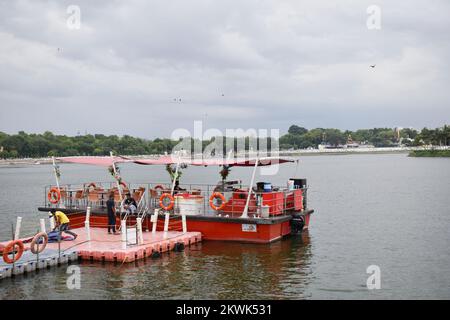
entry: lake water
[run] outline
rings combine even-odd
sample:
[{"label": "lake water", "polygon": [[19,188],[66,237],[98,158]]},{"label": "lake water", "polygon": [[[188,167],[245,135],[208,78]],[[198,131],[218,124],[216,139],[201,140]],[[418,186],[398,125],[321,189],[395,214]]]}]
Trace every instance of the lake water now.
[{"label": "lake water", "polygon": [[[81,290],[69,290],[66,285],[66,266],[24,276],[0,281],[0,299],[437,299],[450,299],[450,159],[430,158],[410,158],[402,154],[390,155],[352,155],[303,157],[298,168],[294,164],[282,165],[277,176],[261,178],[284,186],[287,180],[295,175],[307,178],[309,186],[309,207],[316,209],[309,233],[267,245],[259,245],[217,242],[205,242],[179,253],[166,254],[160,259],[128,265],[116,266],[112,264],[81,263]],[[35,209],[44,202],[44,186],[53,183],[52,166],[29,166],[20,168],[0,167],[0,240],[11,240],[11,225],[19,214],[24,218],[23,233],[33,233],[38,227],[39,219],[46,216]],[[73,165],[61,165],[62,183],[79,183],[111,180],[108,171],[103,168]],[[163,167],[146,167],[126,164],[121,166],[124,181],[139,182],[166,181],[168,176]],[[217,183],[219,168],[201,168],[189,167],[183,174],[182,183]],[[381,290],[367,290],[366,282],[370,275],[365,272],[370,265],[378,265],[381,271]],[[251,175],[251,169],[233,168],[230,178],[249,182]]]}]

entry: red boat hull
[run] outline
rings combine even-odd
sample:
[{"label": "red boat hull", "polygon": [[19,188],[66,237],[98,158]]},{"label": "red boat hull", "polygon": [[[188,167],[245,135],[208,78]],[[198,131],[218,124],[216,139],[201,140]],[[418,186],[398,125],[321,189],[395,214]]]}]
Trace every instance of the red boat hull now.
[{"label": "red boat hull", "polygon": [[187,224],[188,230],[195,230],[202,233],[202,239],[207,240],[234,241],[260,243],[269,243],[280,239],[285,236],[289,235],[291,233],[290,222],[288,221],[275,224],[264,225],[258,224],[254,225],[254,231],[244,231],[243,224],[235,223],[217,222],[195,221],[188,221]]},{"label": "red boat hull", "polygon": [[[269,219],[259,219],[249,218],[245,219],[239,218],[223,218],[213,217],[187,216],[187,230],[201,232],[203,240],[226,241],[231,241],[255,243],[271,243],[291,234],[292,230],[291,220],[293,216],[280,216]],[[71,228],[76,228],[83,227],[85,223],[85,213],[77,211],[72,213],[65,211],[69,218]],[[107,227],[107,216],[103,213],[92,212],[90,219],[90,227]],[[169,226],[169,230],[182,230],[181,219],[171,219]],[[309,229],[310,218],[312,210],[303,214],[304,220],[303,230]],[[163,231],[164,227],[164,216],[160,216],[157,225],[157,231]],[[152,230],[152,225],[149,219],[144,219],[143,226],[143,230]],[[135,218],[128,218],[128,224],[133,225],[135,222]],[[119,219],[116,219],[116,225],[120,225]]]}]

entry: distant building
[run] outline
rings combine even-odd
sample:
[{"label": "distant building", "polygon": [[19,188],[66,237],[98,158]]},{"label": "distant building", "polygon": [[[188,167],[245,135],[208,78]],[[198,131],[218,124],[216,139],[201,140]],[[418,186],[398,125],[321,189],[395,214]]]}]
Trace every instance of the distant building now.
[{"label": "distant building", "polygon": [[334,146],[336,145],[323,144],[319,144],[318,146],[318,150],[331,149],[342,149],[345,147],[341,145]]},{"label": "distant building", "polygon": [[4,147],[2,146],[0,146],[0,152],[1,154],[4,150]]}]

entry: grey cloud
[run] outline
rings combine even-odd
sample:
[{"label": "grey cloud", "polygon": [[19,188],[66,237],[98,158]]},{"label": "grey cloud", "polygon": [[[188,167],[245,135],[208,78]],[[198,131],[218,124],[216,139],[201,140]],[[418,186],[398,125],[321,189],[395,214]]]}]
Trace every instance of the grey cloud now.
[{"label": "grey cloud", "polygon": [[[378,1],[382,11],[382,30],[370,32],[366,27],[368,1],[317,2],[313,1],[91,1],[6,1],[0,1],[0,131],[14,132],[20,130],[40,132],[47,130],[70,134],[78,132],[130,134],[145,137],[168,136],[176,128],[191,128],[194,120],[208,119],[206,124],[220,129],[242,127],[287,129],[290,124],[297,123],[309,127],[336,127],[344,129],[379,126],[437,126],[448,122],[450,114],[448,84],[450,50],[446,36],[450,26],[448,1]],[[82,29],[70,31],[66,26],[66,9],[72,3],[81,7]],[[373,71],[367,67],[372,62],[378,65]]]}]

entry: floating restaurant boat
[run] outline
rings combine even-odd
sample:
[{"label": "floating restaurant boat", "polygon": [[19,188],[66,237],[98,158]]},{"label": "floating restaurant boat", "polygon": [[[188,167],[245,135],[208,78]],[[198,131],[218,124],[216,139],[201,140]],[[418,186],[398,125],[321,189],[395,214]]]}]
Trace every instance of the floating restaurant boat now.
[{"label": "floating restaurant boat", "polygon": [[[135,226],[138,222],[144,231],[179,231],[200,232],[203,240],[234,241],[256,243],[269,243],[290,235],[298,234],[308,229],[311,215],[315,211],[307,207],[307,186],[306,179],[291,178],[284,186],[274,186],[269,182],[255,182],[257,168],[293,162],[295,160],[276,158],[232,159],[204,159],[200,160],[166,156],[156,159],[133,160],[125,157],[73,157],[57,158],[59,162],[102,166],[107,167],[116,179],[115,183],[106,183],[92,182],[81,185],[59,185],[59,167],[54,163],[57,186],[47,186],[45,192],[46,196],[44,205],[38,210],[46,212],[54,208],[65,212],[70,219],[71,228],[79,228],[85,226],[86,216],[89,207],[89,222],[91,226],[106,228],[108,224],[106,201],[112,193],[119,213],[116,225]],[[175,176],[183,166],[221,166],[226,170],[232,167],[248,167],[253,168],[250,186],[245,186],[239,181],[222,181],[215,185],[190,184],[186,185],[178,184],[175,178],[168,183],[127,184],[122,179],[117,171],[117,163],[134,163],[138,165],[152,165],[175,166]],[[124,203],[126,194],[131,194],[137,204],[135,212],[127,211]]]}]

